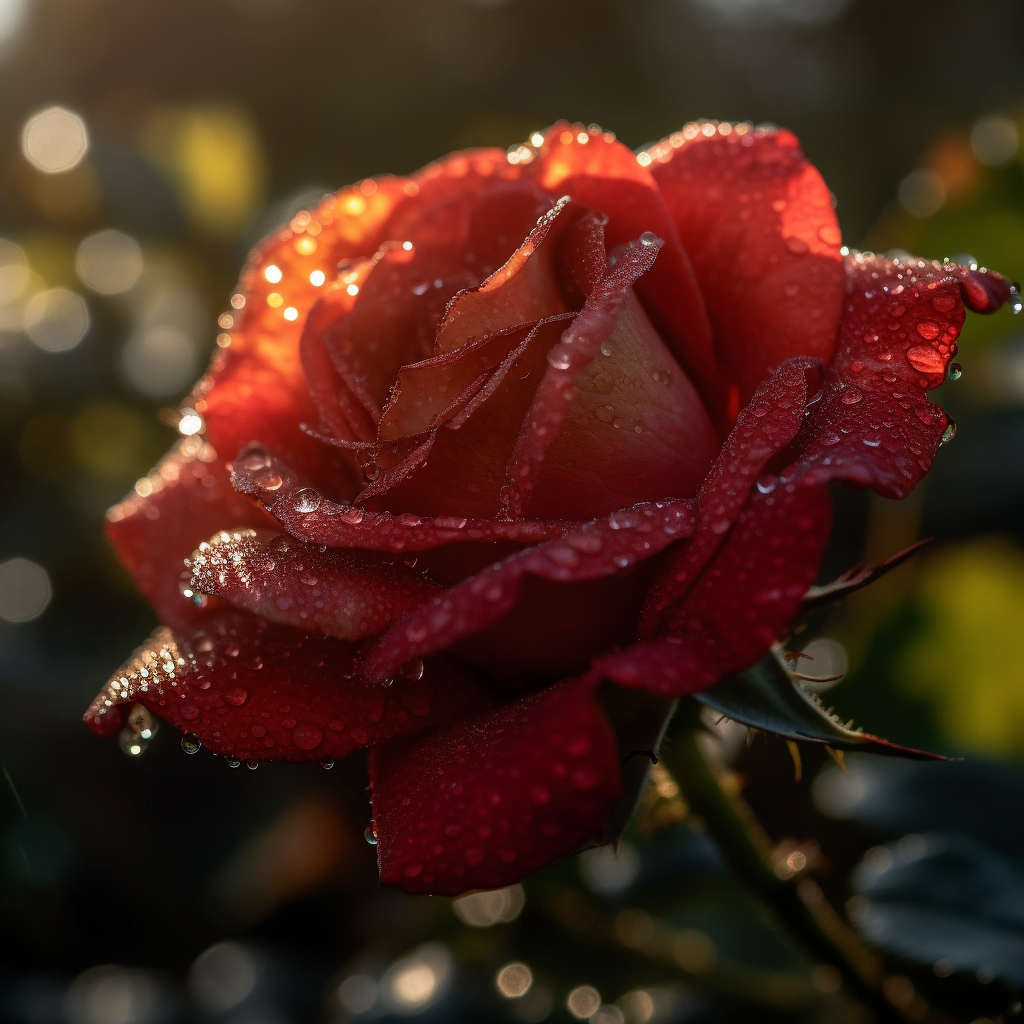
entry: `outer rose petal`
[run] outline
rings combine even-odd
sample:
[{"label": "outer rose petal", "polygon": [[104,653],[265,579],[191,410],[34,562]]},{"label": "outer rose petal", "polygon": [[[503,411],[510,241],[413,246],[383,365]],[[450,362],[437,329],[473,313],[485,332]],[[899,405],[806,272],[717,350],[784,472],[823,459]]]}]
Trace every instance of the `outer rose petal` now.
[{"label": "outer rose petal", "polygon": [[[550,541],[513,555],[468,578],[390,627],[371,647],[361,669],[369,681],[380,683],[391,677],[402,662],[446,648],[466,636],[483,630],[510,612],[518,602],[525,577],[532,576],[550,582],[568,584],[607,578],[652,557],[692,531],[692,502],[672,501],[637,505],[592,522],[558,540]],[[557,659],[559,653],[547,650],[547,660]]]},{"label": "outer rose petal", "polygon": [[211,447],[195,436],[178,442],[146,479],[140,480],[133,493],[108,512],[107,533],[132,577],[163,623],[175,628],[194,622],[204,614],[182,596],[180,585],[186,559],[199,543],[225,525],[262,526],[270,522],[266,514],[234,492],[224,466]]},{"label": "outer rose petal", "polygon": [[258,444],[244,450],[232,468],[232,484],[242,494],[250,495],[265,506],[273,518],[291,535],[301,540],[337,548],[355,548],[372,551],[410,552],[427,550],[451,544],[500,541],[535,542],[561,536],[578,524],[562,521],[469,519],[461,516],[421,516],[408,513],[393,515],[329,501]]},{"label": "outer rose petal", "polygon": [[684,246],[693,263],[712,326],[718,363],[727,379],[738,384],[740,401],[745,401],[767,375],[790,356],[803,355],[828,360],[833,351],[843,292],[843,270],[838,247],[841,237],[828,189],[817,170],[805,159],[794,136],[788,132],[708,123],[690,125],[642,154],[667,203]]},{"label": "outer rose petal", "polygon": [[301,543],[270,530],[223,531],[199,547],[189,560],[192,590],[222,598],[237,607],[271,621],[353,642],[377,633],[400,616],[438,593],[440,588],[421,572],[416,572],[386,556],[370,552],[328,550]]},{"label": "outer rose petal", "polygon": [[[773,417],[804,409],[799,377],[791,378],[798,391],[784,385],[785,376],[805,372],[797,359],[785,364],[743,412],[699,498],[699,521],[693,541],[682,549],[651,595],[643,636],[666,632],[677,641],[677,669],[671,669],[671,658],[657,654],[659,669],[645,677],[638,669],[650,655],[633,649],[601,661],[601,669],[623,685],[641,685],[667,695],[694,692],[757,661],[794,619],[814,578],[829,534],[830,505],[823,485],[833,478],[870,486],[891,497],[905,496],[929,468],[947,418],[926,400],[925,390],[941,384],[964,316],[963,297],[978,311],[995,311],[1009,295],[1009,284],[998,275],[916,261],[908,265],[877,257],[858,256],[848,259],[848,297],[838,349],[820,387],[816,387],[790,446],[773,424]],[[751,496],[750,480],[759,454],[763,468],[772,457],[774,472],[763,474]],[[756,417],[759,401],[771,400],[773,411]],[[717,543],[709,534],[709,527],[725,539]],[[706,509],[721,517],[708,524]]]},{"label": "outer rose petal", "polygon": [[924,261],[896,262],[884,257],[856,254],[846,259],[847,293],[837,353],[825,378],[824,387],[790,457],[793,465],[780,474],[786,481],[800,475],[809,484],[838,478],[873,488],[888,497],[904,497],[928,471],[949,420],[943,411],[929,402],[925,392],[943,383],[965,317],[964,302],[977,312],[993,312],[1010,296],[1010,284],[998,274]]},{"label": "outer rose petal", "polygon": [[622,787],[615,735],[592,694],[593,678],[567,681],[506,705],[442,726],[412,739],[379,745],[370,752],[370,776],[381,880],[415,893],[456,894],[472,888],[493,888],[506,885],[587,845],[605,840],[605,820]]},{"label": "outer rose petal", "polygon": [[205,622],[179,632],[161,629],[105,687],[86,714],[86,721],[99,735],[117,735],[129,708],[139,703],[183,733],[192,733],[215,753],[241,761],[305,762],[339,757],[378,741],[404,735],[487,704],[491,699],[443,659],[413,665],[387,690],[367,688],[354,681],[353,647],[334,639],[312,636],[234,611],[207,616]]}]

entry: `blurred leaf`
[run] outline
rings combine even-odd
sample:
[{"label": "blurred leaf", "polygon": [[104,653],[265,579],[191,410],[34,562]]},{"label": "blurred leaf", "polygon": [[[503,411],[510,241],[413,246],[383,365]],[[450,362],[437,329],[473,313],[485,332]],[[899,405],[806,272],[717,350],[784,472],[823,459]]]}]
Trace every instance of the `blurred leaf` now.
[{"label": "blurred leaf", "polygon": [[985,846],[964,835],[933,833],[910,836],[870,851],[854,873],[853,881],[860,897],[851,908],[856,924],[872,943],[922,964],[943,961],[954,971],[979,972],[1017,984],[1024,984],[1024,873]]},{"label": "blurred leaf", "polygon": [[696,695],[699,701],[734,721],[790,739],[821,743],[836,749],[849,750],[869,750],[879,753],[919,758],[943,759],[938,755],[901,746],[867,733],[854,731],[846,726],[793,679],[774,655],[769,654],[760,663],[748,670]]},{"label": "blurred leaf", "polygon": [[988,756],[1021,756],[1024,731],[1024,689],[1020,685],[1020,666],[1024,661],[1024,639],[1018,627],[1024,616],[1024,553],[1014,542],[1001,538],[985,538],[934,552],[925,563],[916,594],[926,621],[898,664],[897,679],[911,691],[930,695],[945,732],[958,747],[984,752]]}]

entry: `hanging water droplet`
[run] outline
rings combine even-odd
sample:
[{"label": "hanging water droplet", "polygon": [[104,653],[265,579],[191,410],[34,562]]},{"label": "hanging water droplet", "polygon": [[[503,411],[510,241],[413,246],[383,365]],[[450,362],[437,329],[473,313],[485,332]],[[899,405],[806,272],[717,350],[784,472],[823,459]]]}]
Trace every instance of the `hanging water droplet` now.
[{"label": "hanging water droplet", "polygon": [[239,760],[229,758],[225,760],[229,768],[235,769],[241,767],[241,761]]},{"label": "hanging water droplet", "polygon": [[158,727],[157,723],[147,708],[140,704],[134,704],[130,710],[126,722],[119,735],[118,740],[120,748],[128,756],[137,757],[144,753],[157,731]]},{"label": "hanging water droplet", "polygon": [[371,822],[366,828],[363,833],[364,839],[369,845],[377,845],[378,840],[375,822]]},{"label": "hanging water droplet", "polygon": [[247,761],[247,766],[250,770],[254,770],[258,768],[259,762],[253,760]]},{"label": "hanging water droplet", "polygon": [[335,763],[334,759],[329,757],[324,757],[319,762],[321,768],[326,769],[332,769]]},{"label": "hanging water droplet", "polygon": [[202,743],[196,735],[191,733],[184,733],[181,738],[181,748],[186,754],[193,755],[199,752],[202,747]]},{"label": "hanging water droplet", "polygon": [[1020,285],[1014,282],[1011,287],[1008,302],[1010,312],[1015,315],[1021,314],[1024,309],[1024,300],[1022,300]]},{"label": "hanging water droplet", "polygon": [[947,378],[951,381],[958,381],[962,376],[963,371],[960,363],[954,362],[949,365],[947,372]]},{"label": "hanging water droplet", "polygon": [[948,443],[954,439],[956,435],[957,429],[955,421],[951,418],[949,418],[946,428],[945,428],[941,437],[941,442],[943,445]]}]

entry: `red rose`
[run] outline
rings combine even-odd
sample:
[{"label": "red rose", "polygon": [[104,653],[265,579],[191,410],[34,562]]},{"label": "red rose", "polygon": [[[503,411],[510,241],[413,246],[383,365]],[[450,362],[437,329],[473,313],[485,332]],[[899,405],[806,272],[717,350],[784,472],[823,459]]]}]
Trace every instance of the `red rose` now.
[{"label": "red rose", "polygon": [[[827,482],[837,478],[900,498],[927,472],[949,420],[925,395],[943,381],[967,307],[989,313],[1010,295],[1004,278],[959,266],[845,253],[827,188],[789,133],[710,123],[692,125],[638,156],[601,131],[560,124],[522,147],[455,154],[409,178],[372,178],[330,197],[253,252],[233,304],[233,325],[182,422],[186,437],[110,516],[110,537],[164,626],[99,696],[85,717],[99,734],[142,736],[151,712],[217,753],[238,761],[332,759],[367,746],[381,878],[412,891],[449,893],[507,884],[586,845],[611,839],[625,787],[620,748],[633,710],[652,701],[697,692],[756,662],[787,629],[813,579],[831,526]],[[618,683],[615,715],[594,690]]]}]

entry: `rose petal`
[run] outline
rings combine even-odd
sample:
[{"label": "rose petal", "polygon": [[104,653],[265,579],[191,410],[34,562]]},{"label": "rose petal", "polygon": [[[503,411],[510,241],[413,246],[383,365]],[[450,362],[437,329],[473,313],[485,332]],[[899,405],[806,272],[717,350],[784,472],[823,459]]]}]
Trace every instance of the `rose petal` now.
[{"label": "rose petal", "polygon": [[705,399],[714,414],[724,411],[725,388],[713,353],[711,327],[693,269],[663,195],[649,171],[632,152],[607,132],[562,122],[547,130],[527,171],[555,195],[567,194],[576,202],[602,212],[607,216],[607,242],[609,249],[621,247],[650,231],[666,243],[657,262],[637,285],[637,290],[658,332]]},{"label": "rose petal", "polygon": [[189,560],[192,590],[219,597],[239,608],[269,620],[352,642],[375,634],[408,611],[437,594],[440,588],[423,574],[376,553],[322,549],[267,530],[224,530],[199,546]]},{"label": "rose petal", "polygon": [[304,541],[336,548],[358,548],[369,551],[423,551],[450,544],[493,541],[536,542],[563,535],[575,525],[564,521],[470,519],[459,516],[422,516],[406,513],[395,515],[329,501],[261,447],[253,444],[243,452],[232,467],[232,483],[240,493],[250,495],[264,505],[274,519],[292,536]]},{"label": "rose petal", "polygon": [[133,492],[107,513],[107,532],[120,557],[142,593],[164,623],[176,628],[192,623],[202,614],[181,592],[181,578],[187,557],[201,541],[225,525],[262,526],[270,521],[263,511],[238,495],[232,487],[226,469],[209,445],[196,436],[182,439],[148,476],[137,483]]},{"label": "rose petal", "polygon": [[949,421],[943,410],[929,403],[925,392],[943,383],[965,317],[964,300],[979,312],[992,312],[1008,299],[1010,285],[1000,275],[927,261],[896,262],[884,257],[858,254],[846,258],[847,294],[839,345],[822,391],[790,457],[793,465],[781,473],[785,480],[800,476],[808,485],[837,478],[873,488],[886,497],[904,497],[929,469]]},{"label": "rose petal", "polygon": [[755,481],[767,464],[790,444],[803,424],[808,391],[808,375],[818,371],[813,360],[793,359],[784,364],[758,390],[739,416],[701,488],[697,501],[697,524],[692,542],[681,547],[662,569],[648,599],[641,632],[647,639],[656,633],[660,613],[682,595],[718,549],[748,500]]},{"label": "rose petal", "polygon": [[617,251],[614,267],[588,297],[582,312],[548,354],[544,377],[534,397],[508,468],[505,496],[509,513],[514,519],[528,509],[533,515],[573,517],[606,513],[643,500],[689,496],[697,490],[718,443],[700,396],[671,356],[633,294],[631,286],[654,266],[662,241],[649,234]]},{"label": "rose petal", "polygon": [[397,206],[408,200],[405,180],[386,178],[354,186],[324,200],[314,210],[299,212],[287,227],[253,251],[242,274],[233,305],[229,348],[220,350],[188,402],[205,416],[208,440],[227,460],[253,438],[273,439],[273,448],[291,463],[308,469],[324,465],[323,446],[302,431],[301,423],[318,421],[318,410],[312,398],[300,359],[299,341],[306,315],[319,296],[317,281],[333,281],[339,261],[371,256],[381,244],[387,221]]},{"label": "rose petal", "polygon": [[593,679],[570,680],[500,707],[446,725],[409,740],[392,742],[375,747],[370,754],[370,779],[381,881],[418,893],[456,894],[471,888],[500,888],[589,844],[605,840],[605,820],[622,788],[615,736],[592,694]]},{"label": "rose petal", "polygon": [[727,378],[738,385],[740,403],[745,402],[765,377],[786,359],[800,354],[828,360],[834,348],[843,294],[843,273],[839,247],[841,237],[829,190],[818,172],[804,157],[794,136],[790,132],[707,123],[691,125],[641,154],[663,194],[683,244],[692,261],[711,322],[717,359]]},{"label": "rose petal", "polygon": [[[447,648],[465,636],[476,633],[508,614],[518,601],[526,575],[557,583],[569,584],[601,579],[626,570],[649,558],[690,533],[692,526],[692,502],[682,500],[652,504],[641,504],[594,521],[562,537],[509,556],[449,589],[444,595],[405,616],[370,647],[361,669],[369,682],[381,682],[391,677],[396,667],[411,658]],[[549,661],[558,657],[558,651],[547,651]]]},{"label": "rose petal", "polygon": [[128,709],[139,703],[183,733],[190,733],[216,754],[240,761],[306,762],[339,757],[382,740],[406,734],[480,706],[490,699],[442,658],[428,665],[412,662],[389,689],[368,688],[354,681],[353,646],[331,638],[316,637],[231,610],[210,616],[184,631],[159,630],[108,683],[84,717],[99,735],[111,736],[123,726]]}]

